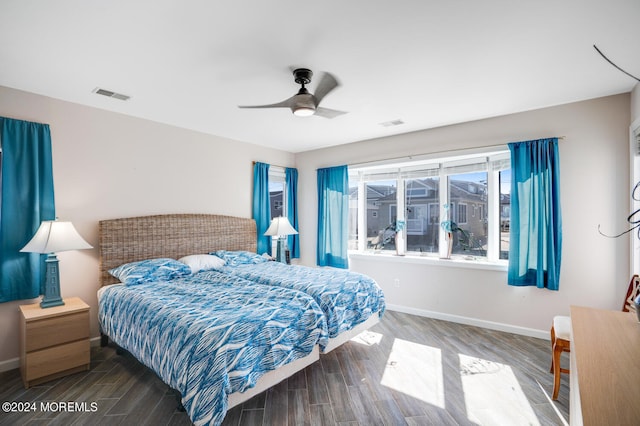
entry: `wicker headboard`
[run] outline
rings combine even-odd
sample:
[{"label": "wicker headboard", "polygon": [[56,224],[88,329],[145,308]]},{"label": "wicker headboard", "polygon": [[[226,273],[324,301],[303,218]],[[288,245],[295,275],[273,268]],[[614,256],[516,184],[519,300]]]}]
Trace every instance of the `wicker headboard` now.
[{"label": "wicker headboard", "polygon": [[114,283],[118,281],[109,274],[108,270],[125,263],[159,257],[179,258],[191,254],[203,254],[218,250],[243,250],[255,252],[257,248],[256,225],[253,219],[219,215],[199,214],[170,214],[105,220],[99,222],[100,280],[102,286]]}]

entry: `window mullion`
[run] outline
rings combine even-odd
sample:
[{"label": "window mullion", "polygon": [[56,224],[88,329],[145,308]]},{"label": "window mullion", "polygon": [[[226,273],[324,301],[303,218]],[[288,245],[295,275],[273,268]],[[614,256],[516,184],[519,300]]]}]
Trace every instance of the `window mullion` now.
[{"label": "window mullion", "polygon": [[398,229],[397,224],[403,222],[402,231],[396,234],[396,250],[399,255],[404,255],[406,252],[406,215],[405,192],[405,180],[398,177],[397,182],[397,186],[396,197],[397,207],[396,230]]},{"label": "window mullion", "polygon": [[[439,179],[440,223],[448,220],[452,220],[452,213],[448,207],[449,205],[448,176],[445,172],[442,166],[440,168]],[[448,255],[448,242],[446,238],[446,233],[441,225],[439,227],[439,258],[446,258]]]},{"label": "window mullion", "polygon": [[367,205],[366,188],[364,180],[360,180],[358,183],[358,215],[357,219],[358,223],[358,232],[357,236],[358,240],[358,251],[362,252],[366,250],[367,244],[367,225],[366,221],[367,209]]},{"label": "window mullion", "polygon": [[283,199],[282,214],[280,214],[284,217],[288,217],[289,202],[286,184],[286,180],[284,183],[283,181],[283,190],[282,199]]},{"label": "window mullion", "polygon": [[500,201],[499,175],[499,171],[488,171],[487,182],[488,201],[487,224],[488,225],[487,232],[487,259],[490,261],[496,261],[499,259],[500,245]]}]

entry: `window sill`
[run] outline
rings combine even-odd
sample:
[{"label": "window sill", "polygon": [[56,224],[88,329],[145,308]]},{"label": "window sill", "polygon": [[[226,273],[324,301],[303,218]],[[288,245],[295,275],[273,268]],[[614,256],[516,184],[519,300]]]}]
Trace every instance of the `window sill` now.
[{"label": "window sill", "polygon": [[472,259],[467,259],[462,256],[455,256],[450,259],[443,259],[433,256],[423,256],[412,254],[401,256],[390,253],[358,252],[349,252],[349,258],[354,259],[371,260],[398,263],[407,263],[429,265],[443,267],[447,267],[501,271],[506,272],[508,269],[508,263],[504,260],[492,262],[486,260]]}]

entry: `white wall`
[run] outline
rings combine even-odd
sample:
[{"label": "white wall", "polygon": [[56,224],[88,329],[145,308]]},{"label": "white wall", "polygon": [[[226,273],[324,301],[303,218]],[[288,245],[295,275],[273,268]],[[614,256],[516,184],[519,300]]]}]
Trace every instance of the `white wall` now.
[{"label": "white wall", "polygon": [[[70,220],[90,244],[97,248],[99,219],[166,213],[212,213],[251,217],[252,160],[288,166],[294,166],[293,154],[204,134],[6,88],[0,86],[0,116],[51,124],[56,215],[62,220]],[[98,336],[96,292],[98,288],[98,251],[92,250],[59,253],[62,297],[78,296],[91,305],[91,335]],[[18,324],[18,306],[30,301],[0,303],[0,371],[17,366],[16,359],[19,355]]]},{"label": "white wall", "polygon": [[[316,168],[345,164],[353,164],[382,159],[483,146],[547,137],[564,136],[559,146],[561,166],[561,194],[563,214],[563,246],[560,288],[558,292],[528,287],[511,287],[506,284],[506,272],[445,267],[423,264],[382,261],[380,257],[350,259],[351,268],[374,277],[384,289],[388,305],[393,307],[426,315],[510,329],[533,335],[547,336],[553,315],[569,313],[570,304],[612,309],[620,309],[629,279],[629,236],[610,240],[598,234],[598,224],[609,234],[625,229],[630,203],[629,174],[629,153],[630,95],[623,94],[593,100],[373,140],[297,154],[296,161],[300,174],[299,189],[301,263],[314,265],[317,222]],[[400,288],[395,288],[392,281],[400,279]]]}]

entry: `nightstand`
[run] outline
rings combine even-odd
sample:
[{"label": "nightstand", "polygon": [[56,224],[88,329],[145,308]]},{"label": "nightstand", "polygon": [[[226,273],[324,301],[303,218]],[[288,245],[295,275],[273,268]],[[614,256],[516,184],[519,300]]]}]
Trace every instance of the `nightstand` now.
[{"label": "nightstand", "polygon": [[89,306],[78,297],[64,299],[65,305],[42,309],[38,303],[20,306],[21,316],[21,338],[20,342],[21,360],[21,373],[25,388],[80,371],[89,370],[90,362],[89,319]]}]

